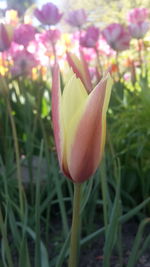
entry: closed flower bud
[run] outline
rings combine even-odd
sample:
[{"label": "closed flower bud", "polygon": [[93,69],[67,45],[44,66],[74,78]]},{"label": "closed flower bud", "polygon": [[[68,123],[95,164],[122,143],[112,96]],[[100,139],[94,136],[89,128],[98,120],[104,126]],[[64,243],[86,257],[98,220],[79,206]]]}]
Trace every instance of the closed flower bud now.
[{"label": "closed flower bud", "polygon": [[0,23],[0,52],[4,52],[5,50],[10,49],[8,48],[12,45],[11,44],[13,37],[13,27],[11,25],[7,24],[4,25],[3,23]]},{"label": "closed flower bud", "polygon": [[79,78],[77,78],[75,74],[72,74],[62,93],[60,87],[59,69],[57,63],[54,68],[52,90],[52,116],[54,131],[55,142],[59,160],[60,167],[63,173],[75,183],[82,183],[88,179],[96,170],[102,158],[105,143],[106,131],[106,114],[109,102],[111,91],[112,80],[109,73],[107,73],[92,91],[88,94],[86,89]]},{"label": "closed flower bud", "polygon": [[53,25],[57,24],[60,20],[63,14],[59,12],[59,10],[55,4],[51,3],[47,3],[42,6],[41,10],[37,8],[35,9],[34,14],[35,16],[42,24],[47,25]]}]

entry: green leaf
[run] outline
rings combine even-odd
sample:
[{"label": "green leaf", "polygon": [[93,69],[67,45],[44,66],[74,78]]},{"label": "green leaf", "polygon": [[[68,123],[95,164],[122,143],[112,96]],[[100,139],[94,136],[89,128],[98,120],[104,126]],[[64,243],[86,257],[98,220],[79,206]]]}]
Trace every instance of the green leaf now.
[{"label": "green leaf", "polygon": [[[49,267],[49,265],[48,254],[46,249],[42,241],[40,241],[40,246],[41,262],[41,267]],[[32,228],[26,227],[26,230],[27,232],[34,241],[36,240],[36,236],[35,232],[31,229]],[[24,227],[22,224],[18,222],[17,225],[21,227],[21,228]]]},{"label": "green leaf", "polygon": [[142,221],[140,225],[136,236],[135,239],[132,250],[131,249],[131,253],[128,261],[127,267],[132,267],[136,266],[137,261],[138,259],[138,255],[137,257],[139,250],[140,252],[140,246],[142,241],[143,243],[143,235],[144,229],[146,226],[146,225],[150,223],[150,218],[147,218]]}]

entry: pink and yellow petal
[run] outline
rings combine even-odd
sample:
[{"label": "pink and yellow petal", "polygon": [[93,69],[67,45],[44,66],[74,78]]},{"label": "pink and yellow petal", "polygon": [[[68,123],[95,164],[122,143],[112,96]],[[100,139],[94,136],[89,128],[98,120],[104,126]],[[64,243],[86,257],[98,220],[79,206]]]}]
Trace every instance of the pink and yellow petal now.
[{"label": "pink and yellow petal", "polygon": [[66,146],[68,139],[68,130],[71,120],[72,122],[72,116],[73,118],[75,113],[76,114],[78,110],[87,97],[88,95],[81,81],[74,75],[72,77],[65,87],[63,92],[62,99],[62,107],[61,111],[62,113],[61,115],[64,132],[64,144],[63,157],[63,161],[65,168],[69,174],[68,167],[66,150]]},{"label": "pink and yellow petal", "polygon": [[65,87],[62,96],[62,114],[65,132],[65,137],[68,130],[68,127],[72,118],[77,111],[80,107],[87,97],[88,95],[80,79],[76,78],[76,77],[75,73],[68,82]]},{"label": "pink and yellow petal", "polygon": [[52,92],[52,118],[54,133],[55,142],[58,156],[59,162],[61,168],[62,170],[63,160],[64,141],[64,132],[63,128],[61,115],[62,113],[61,109],[62,103],[61,105],[62,99],[61,94],[60,83],[60,79],[59,68],[57,64],[54,66],[53,73]]},{"label": "pink and yellow petal", "polygon": [[107,81],[106,92],[103,106],[102,115],[102,126],[103,124],[102,131],[102,136],[101,147],[100,152],[101,150],[101,155],[103,154],[105,145],[106,133],[106,115],[109,103],[111,92],[113,82],[112,78],[111,78],[109,73],[105,75],[109,76],[109,77]]},{"label": "pink and yellow petal", "polygon": [[90,72],[89,70],[87,61],[83,52],[82,48],[80,48],[80,56],[82,61],[84,73],[83,76],[85,80],[87,91],[90,93],[92,91],[93,87],[92,85]]},{"label": "pink and yellow petal", "polygon": [[[87,98],[76,115],[73,118],[68,130],[67,139],[67,162],[69,171],[72,178],[74,182],[82,183],[90,177],[95,171],[98,165],[101,158],[102,151],[102,142],[104,139],[104,133],[105,123],[103,126],[103,117],[102,119],[103,113],[104,103],[108,102],[108,97],[110,97],[109,91],[107,85],[107,80],[110,78],[107,76],[100,82]],[[106,109],[106,103],[104,108]],[[105,99],[106,96],[107,102]]]},{"label": "pink and yellow petal", "polygon": [[80,78],[80,79],[84,85],[88,93],[89,92],[92,90],[92,85],[90,77],[88,74],[87,66],[83,61],[83,53],[81,53],[82,59],[82,61],[80,61],[78,57],[75,55],[69,52],[67,52],[67,59],[70,66],[73,70],[77,77]]}]

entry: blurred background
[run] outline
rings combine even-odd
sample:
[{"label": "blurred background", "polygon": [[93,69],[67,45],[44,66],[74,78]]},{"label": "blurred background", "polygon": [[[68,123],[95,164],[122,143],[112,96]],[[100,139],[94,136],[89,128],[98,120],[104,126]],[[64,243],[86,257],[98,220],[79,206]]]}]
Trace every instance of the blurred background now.
[{"label": "blurred background", "polygon": [[[103,21],[107,21],[108,22],[114,20],[121,20],[125,13],[130,9],[134,8],[135,6],[138,7],[140,6],[149,7],[149,0],[132,0],[134,1],[129,0],[125,1],[121,0],[87,0],[75,0],[77,1],[69,0],[54,0],[50,1],[52,2],[58,6],[64,12],[66,12],[72,9],[75,9],[84,8],[89,11],[90,11],[91,15],[91,19],[98,22],[100,17],[102,22]],[[0,5],[1,9],[6,8],[6,7],[10,9],[16,9],[20,12],[24,12],[27,8],[34,4],[40,6],[47,2],[46,0],[25,0],[27,1],[21,0],[12,0],[4,1],[6,0],[1,0]]]},{"label": "blurred background", "polygon": [[99,83],[106,70],[110,72],[113,82],[112,92],[107,115],[107,129],[105,153],[96,173],[84,183],[81,201],[82,232],[81,239],[81,259],[80,266],[109,267],[123,266],[130,267],[149,267],[150,257],[150,230],[149,226],[150,210],[150,11],[149,0],[119,0],[52,0],[51,4],[46,1],[0,0],[0,7],[0,267],[67,267],[72,212],[73,188],[73,182],[61,172],[58,162],[53,130],[51,97],[54,65],[58,61],[60,68],[61,85],[62,91],[70,78],[70,67],[79,79],[80,78],[88,94]]}]

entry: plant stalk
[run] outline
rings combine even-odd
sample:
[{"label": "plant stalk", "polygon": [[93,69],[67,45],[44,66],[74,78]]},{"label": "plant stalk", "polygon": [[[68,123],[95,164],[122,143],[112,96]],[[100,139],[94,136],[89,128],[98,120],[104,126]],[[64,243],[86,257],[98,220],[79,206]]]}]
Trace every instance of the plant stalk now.
[{"label": "plant stalk", "polygon": [[70,248],[69,265],[67,266],[72,267],[77,267],[78,261],[79,248],[80,234],[80,209],[81,191],[81,184],[77,183],[75,183],[74,186],[74,192],[73,209],[73,217],[72,221],[71,236]]},{"label": "plant stalk", "polygon": [[118,56],[119,58],[119,52],[117,50],[116,55],[116,63],[118,71],[118,76],[119,82],[121,79],[121,75],[119,63]]},{"label": "plant stalk", "polygon": [[16,164],[17,174],[18,184],[19,196],[20,212],[21,218],[23,215],[24,206],[23,203],[23,193],[22,178],[21,171],[20,160],[20,156],[18,140],[17,131],[14,119],[12,112],[12,109],[11,104],[9,98],[8,91],[8,87],[6,81],[1,77],[2,86],[4,90],[6,98],[6,101],[8,113],[10,120],[12,131],[13,138],[14,142],[14,146],[16,159]]},{"label": "plant stalk", "polygon": [[2,244],[3,242],[5,250],[6,258],[8,262],[9,267],[13,267],[13,262],[10,249],[9,243],[7,238],[6,223],[5,224],[3,218],[2,214],[1,207],[0,205],[0,232],[2,236],[1,243]]},{"label": "plant stalk", "polygon": [[103,70],[102,65],[100,58],[99,52],[96,46],[95,47],[95,51],[97,59],[98,72],[99,71],[100,72],[100,76],[104,75],[103,74]]},{"label": "plant stalk", "polygon": [[103,161],[102,161],[100,170],[101,174],[101,180],[102,194],[103,204],[104,224],[106,231],[107,233],[108,219],[108,193],[107,182],[106,171],[106,167],[105,158],[103,158]]}]

